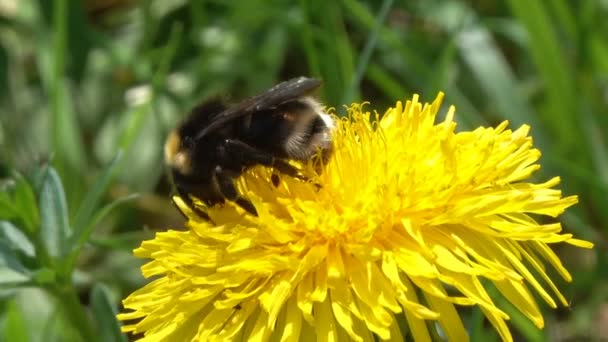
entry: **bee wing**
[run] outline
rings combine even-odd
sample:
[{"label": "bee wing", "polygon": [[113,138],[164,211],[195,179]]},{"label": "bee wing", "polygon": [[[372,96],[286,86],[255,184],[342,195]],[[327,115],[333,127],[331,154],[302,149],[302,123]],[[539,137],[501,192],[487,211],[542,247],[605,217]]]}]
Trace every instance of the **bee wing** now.
[{"label": "bee wing", "polygon": [[210,124],[205,127],[196,137],[197,140],[203,137],[233,120],[267,108],[271,108],[286,102],[303,96],[311,92],[320,86],[322,82],[320,80],[304,77],[299,77],[285,81],[274,86],[262,93],[247,99],[229,108],[213,117]]}]

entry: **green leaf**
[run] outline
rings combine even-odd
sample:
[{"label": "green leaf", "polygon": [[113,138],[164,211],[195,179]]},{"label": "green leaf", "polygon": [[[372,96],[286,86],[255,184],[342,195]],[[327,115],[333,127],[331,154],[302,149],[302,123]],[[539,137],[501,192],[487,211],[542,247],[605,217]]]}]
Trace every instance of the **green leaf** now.
[{"label": "green leaf", "polygon": [[5,312],[4,319],[4,326],[2,330],[4,337],[2,340],[6,341],[17,342],[26,342],[30,341],[27,322],[20,308],[14,300],[11,300],[8,305]]},{"label": "green leaf", "polygon": [[37,230],[39,223],[38,209],[34,192],[31,186],[25,178],[20,173],[15,173],[14,177],[16,184],[14,194],[14,200],[15,206],[20,213],[20,216],[25,224],[28,231],[33,233]]},{"label": "green leaf", "polygon": [[46,175],[41,190],[39,200],[41,227],[41,238],[49,256],[57,258],[61,256],[64,250],[65,243],[70,231],[67,205],[64,190],[60,179],[55,170],[51,168]]},{"label": "green leaf", "polygon": [[4,241],[14,250],[20,251],[25,255],[29,257],[35,257],[35,253],[34,246],[25,234],[18,228],[11,223],[7,221],[0,221],[0,242]]},{"label": "green leaf", "polygon": [[[59,306],[58,307],[60,315],[52,315],[61,317],[59,323],[63,326],[59,329],[65,329],[74,333],[74,336],[67,337],[62,340],[75,341],[81,340],[84,341],[97,341],[96,335],[94,334],[91,320],[86,309],[81,302],[77,291],[73,286],[69,285],[67,286],[51,286],[47,287],[47,291],[51,292]],[[80,339],[76,336],[80,334]]]},{"label": "green leaf", "polygon": [[91,291],[91,300],[93,312],[100,336],[99,340],[110,342],[121,341],[126,342],[127,340],[126,336],[121,332],[119,323],[116,318],[117,310],[113,305],[107,290],[103,285],[96,284]]},{"label": "green leaf", "polygon": [[42,285],[47,285],[55,283],[57,279],[57,275],[55,271],[51,269],[47,268],[43,268],[41,269],[40,269],[35,272],[33,277],[37,284]]},{"label": "green leaf", "polygon": [[34,188],[34,192],[38,194],[40,193],[48,172],[50,168],[50,163],[53,157],[51,156],[48,162],[44,162],[35,167],[28,176],[28,180],[29,179]]},{"label": "green leaf", "polygon": [[6,182],[6,186],[3,186],[0,193],[0,219],[5,219],[10,220],[19,219],[27,231],[33,233],[37,229],[38,223],[38,212],[34,193],[30,185],[24,177],[15,172],[13,177],[10,181]]},{"label": "green leaf", "polygon": [[19,217],[19,213],[8,193],[9,192],[0,192],[0,219],[5,219],[10,220]]},{"label": "green leaf", "polygon": [[97,181],[91,190],[87,194],[74,219],[74,230],[73,239],[80,240],[80,236],[85,232],[85,229],[94,213],[113,178],[116,176],[119,163],[122,158],[122,153],[120,150],[112,160]]},{"label": "green leaf", "polygon": [[0,240],[0,266],[4,266],[9,268],[13,270],[24,274],[28,272],[26,267],[22,263],[15,252],[7,242],[3,240]]},{"label": "green leaf", "polygon": [[8,267],[2,266],[0,264],[0,285],[3,289],[7,287],[13,287],[28,283],[32,280],[30,277],[22,273],[16,271]]}]

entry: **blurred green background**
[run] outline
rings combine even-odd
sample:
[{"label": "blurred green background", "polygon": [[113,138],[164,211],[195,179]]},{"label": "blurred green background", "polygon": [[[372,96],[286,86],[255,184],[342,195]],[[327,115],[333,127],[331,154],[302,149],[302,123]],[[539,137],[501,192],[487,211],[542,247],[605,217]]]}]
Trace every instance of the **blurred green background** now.
[{"label": "blurred green background", "polygon": [[[182,219],[168,201],[169,186],[165,180],[161,148],[165,134],[195,103],[217,94],[230,94],[236,99],[253,94],[281,80],[300,75],[319,77],[325,82],[320,95],[326,104],[342,111],[344,104],[367,99],[379,111],[418,92],[428,102],[441,90],[447,93],[446,104],[455,104],[460,131],[509,119],[513,127],[529,123],[537,146],[544,152],[538,181],[560,174],[565,195],[579,194],[580,203],[561,218],[565,231],[596,243],[595,250],[585,251],[566,246],[555,247],[575,279],[570,285],[556,278],[572,306],[551,311],[543,302],[547,327],[541,332],[503,301],[496,299],[511,316],[511,328],[518,341],[571,341],[608,339],[608,270],[605,239],[608,227],[608,0],[410,1],[317,1],[55,0],[0,0],[0,249],[0,341],[126,341],[113,315],[120,307],[120,299],[145,283],[131,250],[158,230],[181,226]],[[497,340],[497,336],[476,309],[461,312],[474,340]]]}]

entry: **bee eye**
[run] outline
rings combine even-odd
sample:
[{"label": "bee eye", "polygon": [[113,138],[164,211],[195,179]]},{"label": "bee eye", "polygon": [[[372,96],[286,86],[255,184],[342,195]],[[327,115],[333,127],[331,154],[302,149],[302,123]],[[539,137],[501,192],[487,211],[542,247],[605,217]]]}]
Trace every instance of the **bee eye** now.
[{"label": "bee eye", "polygon": [[325,130],[327,126],[323,120],[318,116],[314,118],[314,120],[310,129],[311,136],[312,135],[320,133],[321,133]]},{"label": "bee eye", "polygon": [[182,141],[182,147],[188,149],[189,149],[194,145],[194,141],[192,137],[188,136],[186,136]]},{"label": "bee eye", "polygon": [[294,113],[286,111],[280,114],[282,118],[283,119],[289,122],[295,121],[296,117],[296,115],[294,115]]}]

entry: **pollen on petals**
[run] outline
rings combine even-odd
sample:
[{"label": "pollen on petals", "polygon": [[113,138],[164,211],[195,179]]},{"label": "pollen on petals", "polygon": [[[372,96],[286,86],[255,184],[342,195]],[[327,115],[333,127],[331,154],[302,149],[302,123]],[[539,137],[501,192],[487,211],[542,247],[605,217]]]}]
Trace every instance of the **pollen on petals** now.
[{"label": "pollen on petals", "polygon": [[535,294],[551,307],[568,304],[544,268],[549,263],[568,282],[571,277],[549,245],[562,242],[588,249],[592,244],[561,233],[561,226],[555,218],[577,202],[576,196],[564,197],[556,187],[559,177],[537,184],[526,180],[538,170],[539,151],[534,148],[527,125],[511,131],[506,121],[493,128],[483,126],[472,131],[456,132],[455,109],[451,106],[444,121],[435,122],[444,96],[440,94],[431,104],[422,104],[417,96],[380,114],[367,112],[361,103],[350,106],[348,117],[334,119],[334,153],[321,174],[316,174],[311,164],[300,166],[312,177],[309,183],[281,175],[277,188],[269,181],[273,171],[262,167],[253,168],[237,181],[239,189],[255,204],[259,217],[250,216],[233,203],[205,209],[216,225],[203,221],[181,204],[188,217],[187,230],[159,232],[153,240],[144,242],[135,252],[136,256],[151,260],[141,268],[145,276],[157,278],[124,300],[125,312],[117,316],[124,321],[123,331],[143,334],[145,340],[252,340],[341,340],[370,341],[377,338],[428,340],[439,330],[450,340],[461,341],[468,339],[458,308],[473,306],[479,308],[503,340],[513,340],[506,324],[510,317],[497,305],[485,287],[491,282],[500,294],[541,329],[544,322]]}]

